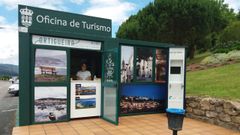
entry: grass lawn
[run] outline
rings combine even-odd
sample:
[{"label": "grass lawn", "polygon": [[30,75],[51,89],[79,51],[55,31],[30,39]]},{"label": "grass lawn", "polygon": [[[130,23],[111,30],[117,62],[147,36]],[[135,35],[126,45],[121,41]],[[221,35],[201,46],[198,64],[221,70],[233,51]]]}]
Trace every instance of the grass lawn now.
[{"label": "grass lawn", "polygon": [[46,74],[44,75],[38,74],[36,75],[35,76],[35,81],[38,82],[59,82],[67,80],[66,79],[66,75],[50,75]]},{"label": "grass lawn", "polygon": [[191,72],[187,72],[187,74],[186,91],[187,95],[193,95],[208,96],[220,98],[238,100],[240,99],[240,62],[236,64],[228,65],[216,68],[209,69],[205,70]]}]

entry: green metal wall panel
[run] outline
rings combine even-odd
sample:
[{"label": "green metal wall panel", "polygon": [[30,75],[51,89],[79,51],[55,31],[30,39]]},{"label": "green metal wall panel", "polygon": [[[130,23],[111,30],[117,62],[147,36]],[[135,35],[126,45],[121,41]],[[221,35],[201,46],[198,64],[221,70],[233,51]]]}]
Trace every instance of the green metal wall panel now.
[{"label": "green metal wall panel", "polygon": [[31,85],[30,72],[29,72],[31,68],[30,61],[30,53],[29,53],[31,49],[29,45],[30,39],[30,38],[29,34],[21,33],[19,33],[19,74],[19,97],[19,125],[21,126],[25,125],[29,125],[31,121],[31,112],[30,114],[31,106],[31,99],[30,101],[31,94],[30,87]]}]

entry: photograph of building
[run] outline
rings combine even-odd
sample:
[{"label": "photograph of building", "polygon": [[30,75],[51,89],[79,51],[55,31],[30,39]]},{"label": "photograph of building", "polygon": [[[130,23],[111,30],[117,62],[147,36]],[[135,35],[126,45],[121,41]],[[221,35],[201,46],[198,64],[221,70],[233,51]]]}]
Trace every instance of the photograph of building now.
[{"label": "photograph of building", "polygon": [[121,90],[120,107],[120,113],[123,114],[134,113],[153,112],[158,112],[162,110],[165,106],[165,101],[166,89],[164,86],[154,85],[136,85],[130,84],[132,85],[123,85]]},{"label": "photograph of building", "polygon": [[130,46],[121,46],[121,82],[124,83],[128,83],[133,81],[133,68],[134,52],[134,48]]},{"label": "photograph of building", "polygon": [[152,49],[150,48],[137,48],[136,65],[136,72],[137,80],[140,81],[151,81],[152,79],[152,66],[153,62]]}]

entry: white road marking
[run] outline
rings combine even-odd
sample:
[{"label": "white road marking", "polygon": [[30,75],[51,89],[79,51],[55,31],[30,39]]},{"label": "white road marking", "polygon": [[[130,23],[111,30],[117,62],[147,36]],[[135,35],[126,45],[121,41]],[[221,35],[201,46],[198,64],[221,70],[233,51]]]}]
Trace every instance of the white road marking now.
[{"label": "white road marking", "polygon": [[7,112],[16,111],[18,109],[11,109],[7,110],[2,110],[2,112]]}]

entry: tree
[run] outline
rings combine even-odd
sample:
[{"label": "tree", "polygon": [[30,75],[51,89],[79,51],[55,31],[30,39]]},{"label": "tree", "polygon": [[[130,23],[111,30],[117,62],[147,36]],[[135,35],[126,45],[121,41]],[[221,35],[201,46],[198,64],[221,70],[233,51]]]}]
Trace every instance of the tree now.
[{"label": "tree", "polygon": [[236,16],[239,21],[240,19],[240,8],[237,15],[238,16]]},{"label": "tree", "polygon": [[221,42],[226,43],[224,42],[233,41],[240,41],[240,33],[239,35],[240,31],[240,21],[236,21],[234,22],[233,22],[228,26],[224,29],[220,36],[220,38]]},{"label": "tree", "polygon": [[213,41],[207,42],[206,43],[214,44],[215,42],[216,36],[210,33],[218,33],[226,27],[231,19],[235,17],[233,11],[228,8],[228,5],[224,4],[222,0],[155,0],[154,2],[149,4],[135,15],[130,17],[129,19],[120,26],[118,31],[116,35],[118,38],[137,39],[170,43],[173,43],[179,45],[184,45],[189,47],[189,52],[190,58],[193,58],[196,48],[207,47],[202,45],[207,38],[207,37],[214,38]]}]

